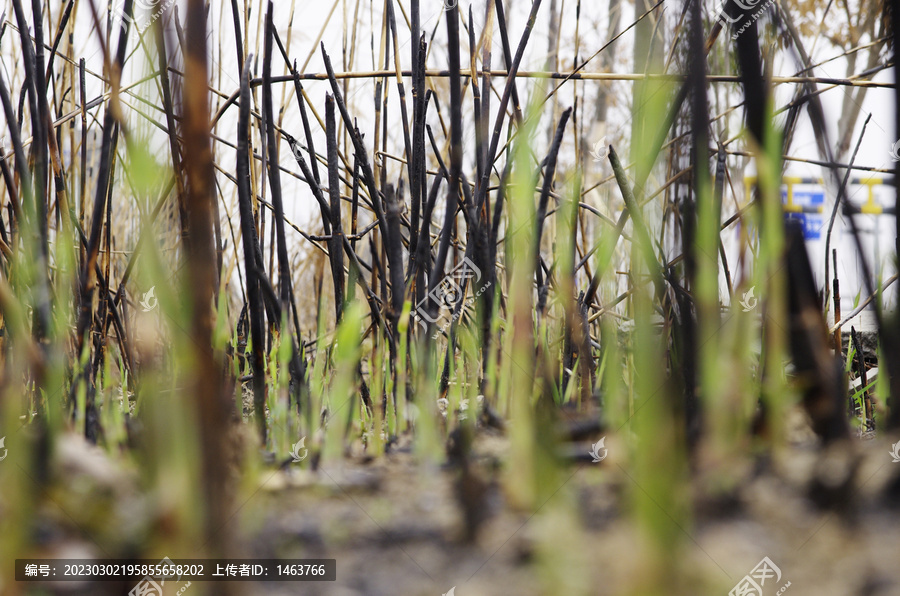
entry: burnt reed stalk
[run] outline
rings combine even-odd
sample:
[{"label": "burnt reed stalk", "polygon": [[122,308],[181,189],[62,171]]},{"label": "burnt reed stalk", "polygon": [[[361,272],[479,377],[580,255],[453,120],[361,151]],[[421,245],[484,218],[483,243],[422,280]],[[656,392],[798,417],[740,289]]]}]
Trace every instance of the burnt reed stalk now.
[{"label": "burnt reed stalk", "polygon": [[[99,260],[100,271],[97,272],[98,298],[98,305],[94,317],[98,332],[92,334],[94,347],[93,362],[93,373],[96,377],[98,371],[104,370],[108,334],[109,316],[109,281],[111,247],[112,191],[115,187],[116,178],[118,135],[115,135],[112,146],[108,190],[110,194],[105,201],[105,225],[102,229],[102,241],[104,248],[103,253]],[[95,397],[93,390],[88,390],[87,395],[85,414],[85,434],[87,439],[92,442],[97,442],[101,434],[99,410],[96,404]]]},{"label": "burnt reed stalk", "polygon": [[[85,250],[85,256],[79,278],[80,296],[75,340],[76,344],[76,354],[82,354],[85,342],[92,334],[95,317],[92,311],[93,298],[96,281],[94,273],[97,263],[106,203],[109,199],[113,175],[114,153],[119,129],[112,107],[108,105],[104,117],[96,191],[92,211],[90,232]],[[132,0],[126,0],[123,20],[111,76],[118,77],[124,64],[133,5]],[[93,417],[93,388],[96,371],[92,366],[88,365],[79,375],[87,385],[88,396],[85,415],[86,420]],[[74,394],[79,384],[73,381],[71,399],[74,404]],[[91,436],[97,430],[86,424],[86,433]],[[116,97],[112,96],[109,101],[117,101]],[[117,89],[118,85],[112,84],[113,89]]]},{"label": "burnt reed stalk", "polygon": [[335,118],[334,98],[326,93],[326,108],[325,112],[326,130],[327,158],[328,167],[329,211],[332,224],[331,229],[331,237],[328,242],[328,250],[334,287],[335,313],[336,326],[341,322],[345,300],[343,254],[340,195],[340,180],[338,166],[338,151],[337,130]]},{"label": "burnt reed stalk", "polygon": [[[29,34],[29,26],[20,0],[13,0],[13,6],[19,30],[24,62],[26,88],[23,97],[27,94],[32,130],[31,160],[33,160],[32,193],[30,204],[35,208],[31,214],[33,218],[32,225],[36,227],[38,235],[34,257],[37,262],[36,270],[39,277],[37,286],[33,316],[33,336],[38,340],[44,339],[49,331],[50,323],[50,303],[49,234],[47,216],[47,186],[46,182],[47,166],[47,131],[45,127],[46,103],[45,85],[43,67],[43,44],[42,23],[39,10],[34,25],[35,40],[39,40],[41,61],[38,66],[34,45]],[[36,395],[37,404],[42,403],[39,391]],[[18,116],[22,117],[23,111],[20,107]],[[44,102],[39,98],[44,93]]]},{"label": "burnt reed stalk", "polygon": [[[475,124],[475,164],[476,172],[475,176],[476,180],[481,179],[483,169],[483,143],[484,145],[481,109],[481,90],[479,86],[477,77],[473,77],[470,81],[472,92],[473,116]],[[470,4],[468,15],[468,28],[469,64],[477,64],[475,30],[473,19],[473,11]]]},{"label": "burnt reed stalk", "polygon": [[[791,357],[795,367],[795,375],[803,389],[803,404],[810,417],[813,429],[825,443],[841,440],[849,435],[846,416],[846,387],[843,382],[840,358],[831,353],[822,310],[805,246],[802,229],[795,220],[786,221],[782,220],[778,229],[761,228],[760,235],[785,234],[786,248],[784,259],[789,329],[788,338]],[[736,49],[745,99],[747,129],[759,145],[766,148],[767,134],[774,134],[771,124],[766,122],[766,111],[770,96],[767,82],[763,76],[757,28],[754,22],[737,40]],[[810,120],[829,162],[833,162],[823,111],[817,96],[812,96],[807,105]],[[831,180],[838,189],[837,201],[846,205],[845,193],[835,168],[830,168]],[[867,261],[860,249],[861,262],[866,283],[871,285]],[[781,364],[776,362],[766,366],[766,375],[778,374]],[[847,214],[854,237],[858,239],[854,219]],[[876,317],[881,328],[880,311],[876,308]],[[763,195],[764,200],[772,199]]]},{"label": "burnt reed stalk", "polygon": [[[87,101],[86,94],[86,84],[85,59],[82,57],[79,61],[79,87],[81,126],[80,165],[78,224],[81,230],[84,225],[84,220],[87,178],[87,135],[88,131],[86,105]],[[81,246],[79,254],[80,259],[84,259],[84,250]]]},{"label": "burnt reed stalk", "polygon": [[[17,191],[13,173],[7,162],[7,158],[12,155],[4,152],[0,158],[0,175],[1,173],[10,199],[10,205],[14,205],[18,204]],[[7,232],[5,222],[3,222],[2,214],[0,214],[0,238],[6,246],[2,248],[7,257],[11,251],[7,250],[10,244],[10,238]],[[11,227],[14,220],[12,216],[10,222]]]},{"label": "burnt reed stalk", "polygon": [[255,418],[262,442],[265,446],[267,434],[267,428],[265,416],[265,395],[266,391],[264,353],[264,309],[259,279],[259,269],[256,263],[258,242],[251,200],[250,173],[250,132],[249,125],[251,100],[250,95],[249,77],[250,57],[248,56],[241,77],[238,128],[236,173],[243,248],[244,256],[247,299],[249,307],[249,322],[252,347],[250,358]]},{"label": "burnt reed stalk", "polygon": [[284,232],[284,207],[281,194],[281,175],[278,165],[278,143],[275,137],[275,115],[272,98],[272,52],[274,25],[272,19],[273,4],[270,0],[266,14],[266,26],[265,55],[263,59],[263,117],[265,129],[267,158],[266,163],[269,179],[269,187],[272,198],[272,208],[274,212],[272,219],[272,228],[275,233],[276,250],[278,254],[278,296],[282,309],[290,305],[291,289],[291,277],[287,251],[287,243]]},{"label": "burnt reed stalk", "polygon": [[[427,180],[425,161],[425,148],[426,116],[431,90],[423,92],[425,67],[426,43],[423,35],[416,46],[418,51],[414,52],[413,101],[414,106],[413,153],[410,159],[415,165],[412,171],[413,176],[410,180],[410,219],[409,258],[407,274],[407,284],[412,284],[415,290],[412,299],[414,305],[418,305],[424,296],[424,269],[416,265],[419,254],[420,230],[428,230],[430,221],[422,218],[427,200],[426,186]],[[418,13],[418,2],[415,8]],[[413,27],[415,33],[418,27]]]},{"label": "burnt reed stalk", "polygon": [[[692,88],[690,80],[686,80],[680,86],[676,94],[669,105],[666,118],[654,137],[652,135],[653,143],[646,155],[654,157],[653,159],[639,160],[634,171],[634,188],[642,193],[655,161],[655,157],[659,155],[672,127],[675,123],[683,105]],[[717,20],[714,25],[703,48],[703,55],[706,56],[722,29],[721,22]],[[641,17],[648,15],[659,6],[659,2]]]},{"label": "burnt reed stalk", "polygon": [[410,43],[412,76],[413,122],[412,154],[408,158],[412,165],[409,182],[410,201],[409,226],[409,259],[407,264],[406,283],[414,288],[412,296],[413,309],[420,303],[425,293],[425,276],[422,268],[415,266],[419,251],[419,233],[422,228],[428,229],[431,221],[422,219],[422,212],[425,208],[427,179],[425,160],[425,117],[428,110],[428,102],[430,91],[425,89],[425,58],[427,51],[425,35],[420,32],[419,0],[410,0]]},{"label": "burnt reed stalk", "polygon": [[[192,371],[194,415],[198,421],[202,459],[201,465],[205,504],[204,534],[210,557],[223,557],[229,554],[229,533],[225,522],[228,514],[230,494],[226,468],[230,444],[227,431],[231,414],[229,400],[222,383],[222,355],[212,351],[214,320],[213,300],[218,283],[217,272],[211,264],[215,262],[214,229],[213,217],[216,198],[210,123],[207,56],[206,10],[204,0],[189,0],[187,6],[187,39],[185,61],[185,79],[182,89],[184,151],[192,158],[185,162],[187,188],[186,205],[189,227],[185,244],[192,316],[190,332],[194,366]],[[227,596],[241,592],[230,584],[224,584],[216,589]]]},{"label": "burnt reed stalk", "polygon": [[481,174],[476,180],[474,203],[482,220],[475,224],[483,227],[475,237],[475,241],[483,243],[488,229],[492,230],[487,246],[479,246],[479,256],[486,247],[491,255],[480,262],[487,266],[481,270],[485,272],[481,285],[491,284],[480,296],[482,353],[484,372],[490,359],[491,342],[490,331],[496,287],[496,243],[499,236],[499,226],[505,192],[505,185],[511,166],[509,153],[498,193],[493,222],[490,217],[489,191],[491,174],[498,149],[500,136],[510,100],[512,100],[515,123],[522,123],[521,108],[516,83],[516,76],[542,1],[534,0],[525,28],[519,40],[515,56],[511,52],[502,0],[495,0],[498,27],[508,74],[498,108],[493,130],[489,142],[487,136],[490,113],[490,75],[485,75],[482,86],[484,90],[480,112],[482,130],[481,134],[484,154],[481,158]]},{"label": "burnt reed stalk", "polygon": [[[450,163],[446,204],[443,223],[437,252],[428,284],[428,295],[427,308],[430,320],[434,320],[437,312],[437,306],[433,298],[433,292],[442,280],[458,205],[462,164],[462,132],[460,59],[459,46],[459,17],[454,7],[445,11],[448,38],[450,102]],[[429,323],[429,338],[433,323]]]},{"label": "burnt reed stalk", "polygon": [[[488,240],[488,234],[491,226],[490,213],[490,193],[479,194],[476,189],[475,196],[482,196],[481,202],[473,202],[472,208],[470,241],[474,243],[473,261],[482,273],[473,290],[477,297],[476,311],[480,328],[482,355],[482,383],[486,383],[491,341],[492,292],[487,292],[494,287],[493,281],[495,276],[495,259]],[[487,157],[486,153],[487,149],[488,119],[490,112],[491,78],[489,72],[491,65],[491,35],[483,35],[482,60],[482,83],[479,89],[475,79],[472,82],[476,145],[475,161],[476,165],[476,184],[482,180]],[[473,13],[470,5],[469,18],[471,62],[476,64]],[[491,27],[492,2],[487,1],[485,5],[485,28]]]},{"label": "burnt reed stalk", "polygon": [[174,113],[168,66],[168,53],[166,36],[161,26],[154,27],[156,34],[160,87],[162,92],[163,108],[165,113],[169,145],[175,182],[177,191],[176,199],[182,235],[186,233],[185,191],[184,175],[179,142],[177,133],[178,129]]},{"label": "burnt reed stalk", "polygon": [[[420,39],[420,0],[410,0],[410,39],[414,42],[410,44],[411,56],[411,64],[413,68],[420,63],[420,58],[424,58],[424,53],[421,52],[421,45],[424,41],[424,36]],[[416,112],[416,102],[421,99],[421,95],[424,85],[424,81],[414,74],[412,84],[412,94],[414,106],[414,115]]]},{"label": "burnt reed stalk", "polygon": [[[20,130],[16,122],[15,113],[3,73],[0,71],[0,97],[6,118],[8,131],[13,149],[14,163],[19,179],[19,183],[22,190],[19,198],[30,201],[32,196],[32,183],[27,160],[22,142]],[[14,218],[21,218],[21,202],[13,202]],[[11,197],[15,195],[14,188],[9,183],[7,188],[11,188]],[[10,222],[12,228],[15,219],[11,217]],[[8,159],[8,154],[4,159],[4,164]]]},{"label": "burnt reed stalk", "polygon": [[545,284],[541,282],[541,259],[540,252],[541,242],[550,194],[552,189],[558,159],[558,155],[568,121],[572,113],[572,108],[568,108],[563,113],[559,121],[553,141],[546,157],[543,182],[537,210],[534,235],[536,262],[535,270],[538,286],[538,302],[537,309],[538,313],[543,314],[546,306],[546,299],[550,281],[549,276]]},{"label": "burnt reed stalk", "polygon": [[[698,202],[715,202],[715,196],[710,192],[709,183],[708,149],[709,111],[706,77],[706,60],[704,54],[703,26],[699,2],[689,2],[689,20],[688,82],[690,97],[691,146],[690,155],[693,178],[693,185],[688,191],[684,201],[682,250],[685,255],[685,282],[691,293],[678,291],[675,298],[679,306],[675,326],[681,341],[674,354],[681,367],[682,415],[689,450],[693,450],[699,440],[701,421],[701,405],[698,393],[700,346],[697,340],[701,335],[701,323],[718,328],[712,321],[719,315],[718,304],[710,305],[700,295],[699,266],[714,267],[718,271],[717,253],[707,256],[705,240],[698,237],[703,231],[698,229],[701,209],[712,213],[710,219],[714,219],[717,238],[720,213],[718,205],[698,204]],[[711,258],[713,263],[700,264],[705,257]]]},{"label": "burnt reed stalk", "polygon": [[[416,244],[415,258],[411,258],[411,270],[410,279],[415,279],[417,294],[416,306],[420,303],[424,297],[427,290],[425,278],[431,275],[432,267],[430,236],[430,224],[433,212],[439,193],[442,182],[446,177],[446,170],[440,157],[440,153],[435,150],[434,154],[440,165],[441,174],[435,177],[430,188],[422,213],[422,222]],[[431,126],[426,124],[425,128],[432,146],[436,147]]]},{"label": "burnt reed stalk", "polygon": [[[484,163],[484,169],[480,186],[479,185],[477,201],[480,205],[488,191],[493,162],[496,157],[503,125],[512,91],[515,85],[515,79],[536,20],[537,13],[541,4],[541,0],[534,0],[525,28],[519,42],[515,56],[509,67],[507,79],[498,109],[487,156]],[[497,5],[501,4],[498,0]]]},{"label": "burnt reed stalk", "polygon": [[[266,32],[264,49],[263,76],[263,114],[266,138],[268,176],[274,214],[272,225],[275,234],[279,276],[278,295],[281,312],[289,313],[294,301],[284,223],[284,214],[280,176],[278,144],[276,137],[273,103],[271,64],[275,32],[273,21],[274,2],[269,0],[266,18]],[[291,316],[287,315],[282,323],[280,319],[274,323],[278,326],[284,324],[286,336],[291,338],[292,345],[289,369],[291,380],[291,387],[298,409],[301,408],[300,396],[306,383],[305,376],[305,362],[300,356],[300,330],[296,329],[297,341],[289,334]]]},{"label": "burnt reed stalk", "polygon": [[67,228],[68,222],[67,218],[71,218],[69,211],[72,207],[69,202],[69,192],[66,187],[66,178],[65,169],[60,151],[60,147],[62,136],[62,127],[54,129],[48,102],[46,98],[48,86],[53,79],[53,65],[59,44],[62,38],[74,5],[74,0],[70,0],[66,5],[61,16],[50,54],[44,76],[44,92],[41,99],[45,110],[43,117],[49,131],[47,140],[48,142],[50,165],[52,169],[56,196],[56,213],[60,227]]},{"label": "burnt reed stalk", "polygon": [[[321,50],[326,71],[336,105],[353,144],[356,158],[361,169],[362,180],[368,193],[372,208],[375,213],[383,243],[387,245],[394,241],[390,236],[381,196],[362,137],[346,107],[340,87],[334,73],[331,61],[322,43]],[[387,264],[388,271],[396,268],[402,270],[402,262],[393,262],[389,260]],[[377,253],[373,251],[373,265]],[[402,288],[394,288],[394,291],[402,291]],[[396,242],[401,242],[401,238],[397,238]]]},{"label": "burnt reed stalk", "polygon": [[[872,419],[871,407],[868,389],[868,378],[864,355],[855,327],[851,326],[851,341],[856,352],[856,362],[857,370],[861,383],[860,388],[863,392],[860,411],[855,413],[862,415],[864,422],[862,430],[865,431],[871,430],[868,422]],[[856,403],[852,404],[855,411],[856,409]]]},{"label": "burnt reed stalk", "polygon": [[350,246],[349,251],[354,253],[357,240],[356,239],[358,224],[359,192],[359,160],[354,156],[353,165],[353,172],[351,196],[351,235],[353,238],[350,242]]},{"label": "burnt reed stalk", "polygon": [[[287,138],[292,149],[292,152],[314,197],[318,203],[322,214],[323,228],[329,235],[331,230],[330,219],[330,206],[324,197],[321,186],[301,153],[301,147],[295,138],[282,133]],[[311,156],[315,161],[315,154]]]},{"label": "burnt reed stalk", "polygon": [[[41,243],[40,258],[44,260],[49,283],[49,245],[48,196],[47,177],[49,168],[48,149],[48,141],[50,134],[47,127],[52,125],[47,98],[47,84],[44,68],[44,44],[42,10],[40,0],[32,0],[32,10],[34,45],[25,53],[29,61],[25,69],[31,82],[29,93],[34,142],[32,146],[35,172],[34,171],[38,225]],[[41,323],[49,325],[49,317]],[[40,307],[49,309],[49,304]],[[50,330],[45,327],[44,333]],[[23,20],[20,25],[25,25]],[[15,5],[20,3],[16,0]],[[49,295],[45,298],[49,300]]]},{"label": "burnt reed stalk", "polygon": [[[714,197],[715,204],[719,210],[720,215],[716,221],[720,223],[721,230],[721,210],[723,201],[726,176],[727,155],[722,144],[719,143],[715,178]],[[733,295],[734,291],[731,273],[725,252],[724,245],[720,234],[719,239],[719,257],[722,261],[724,278],[729,296]]]},{"label": "burnt reed stalk", "polygon": [[[312,131],[310,126],[305,104],[302,83],[301,85],[299,74],[296,69],[296,61],[292,68],[292,75],[295,87],[296,95],[302,122],[309,155],[312,177],[307,177],[308,182],[312,185],[314,183],[317,187],[321,185]],[[323,231],[325,235],[331,234],[330,218],[329,213],[330,209],[325,206],[324,202],[320,202],[320,208],[322,216]],[[295,154],[301,150],[300,144],[292,144],[292,150]],[[298,159],[303,159],[301,154]]]},{"label": "burnt reed stalk", "polygon": [[360,133],[349,113],[344,102],[339,85],[335,76],[331,61],[322,43],[321,49],[324,63],[335,101],[345,126],[348,130],[354,147],[355,154],[359,161],[361,167],[363,181],[370,196],[370,200],[377,219],[381,233],[385,236],[387,227],[381,199],[368,155]]},{"label": "burnt reed stalk", "polygon": [[[341,253],[335,247],[334,240],[341,242],[350,262],[351,282],[355,281],[362,288],[373,319],[388,339],[392,357],[395,353],[394,342],[382,316],[377,299],[367,284],[363,276],[363,268],[349,239],[342,233],[340,223],[340,207],[337,201],[335,219],[336,225],[330,228],[340,233],[332,234],[329,240],[329,259],[332,264],[338,264],[332,257]],[[331,205],[325,201],[320,185],[314,181],[314,177],[302,154],[300,144],[292,137],[285,134],[294,155],[314,196],[319,204],[323,215],[323,223],[327,224],[331,217]],[[358,368],[362,399],[367,409],[371,411],[371,401],[368,386],[363,378],[361,364]],[[331,165],[334,164],[334,184],[329,188],[339,188],[339,179],[337,171],[336,139],[333,144],[329,141],[329,150],[334,147],[334,159],[329,159],[329,177],[332,170]],[[343,279],[343,257],[341,257],[338,277],[342,281],[340,290],[336,287],[336,296],[344,296]],[[358,184],[356,178],[357,173],[355,167],[354,176],[354,228],[356,215]],[[343,298],[336,301],[336,321],[340,322],[339,308],[343,308]],[[301,391],[309,391],[305,380]],[[373,256],[377,253],[373,247],[371,251]],[[354,165],[358,165],[357,159]]]},{"label": "burnt reed stalk", "polygon": [[[505,63],[508,69],[513,64],[513,60],[503,5],[503,0],[495,0],[498,29],[501,41],[503,54]],[[522,122],[522,115],[518,92],[515,80],[515,77],[509,77],[507,82],[512,81],[509,86],[513,105],[515,118],[517,122]],[[489,116],[489,110],[483,107],[483,113],[485,117]],[[490,89],[489,85],[486,83],[481,86],[485,89]],[[490,93],[485,93],[488,103],[490,99]],[[533,14],[536,14],[537,7],[533,7]],[[488,164],[487,159],[484,163]],[[533,25],[533,18],[531,21]]]},{"label": "burnt reed stalk", "polygon": [[[405,87],[401,74],[400,55],[400,48],[397,28],[393,4],[394,0],[385,1],[386,13],[393,43],[393,57],[397,74],[396,81],[398,96],[401,112],[401,121],[405,152],[407,159],[407,171],[408,179],[411,180],[415,177],[414,171],[415,165],[412,159],[412,144],[410,132]],[[411,67],[415,68],[416,63],[414,61]]]},{"label": "burnt reed stalk", "polygon": [[[841,186],[838,191],[838,196],[845,194],[851,171],[871,117],[871,112],[865,120],[852,155],[841,182]],[[841,204],[840,201],[835,201],[830,218],[826,234],[825,255],[825,266],[824,279],[826,280],[830,277],[829,272],[829,255],[831,243],[831,237],[838,208]],[[825,298],[824,305],[827,309],[828,299],[828,287],[826,282],[825,287]]]},{"label": "burnt reed stalk", "polygon": [[803,403],[809,415],[814,431],[827,443],[847,438],[849,434],[846,413],[846,386],[841,359],[832,354],[818,295],[805,246],[802,225],[795,220],[787,220],[786,225],[787,252],[785,256],[788,285],[789,344],[796,377],[802,390]]},{"label": "burnt reed stalk", "polygon": [[[837,191],[836,201],[843,209],[842,213],[850,227],[851,235],[858,253],[860,266],[866,290],[870,295],[876,295],[876,290],[871,266],[864,250],[857,223],[849,207],[849,201],[846,194],[846,186],[842,183],[833,154],[823,108],[815,83],[811,82],[807,86],[810,92],[806,98],[806,108],[821,152],[825,154],[829,181]],[[900,395],[900,335],[894,332],[894,327],[886,324],[880,301],[876,301],[873,313],[876,320],[877,330],[884,354],[884,363],[892,396]],[[832,411],[834,398],[825,393],[823,407],[826,414],[818,418],[822,421],[817,425],[814,418],[814,426],[820,434],[825,433],[842,436],[848,432],[832,423],[829,417]],[[795,40],[794,46],[809,74],[813,74],[809,58],[790,23],[784,23],[787,35]],[[900,427],[900,410],[895,401],[888,416],[888,428]],[[804,290],[794,287],[797,281],[793,275],[788,277],[791,292],[801,292]],[[817,401],[804,395],[807,409],[816,405]],[[846,391],[842,389],[841,402],[846,398]],[[755,23],[749,30],[755,32]],[[795,359],[802,360],[801,356],[795,355]],[[747,94],[749,90],[745,89],[745,96],[752,97]],[[738,38],[739,42],[746,35],[742,35]],[[826,371],[825,376],[830,379],[830,375]]]},{"label": "burnt reed stalk", "polygon": [[[395,354],[395,345],[382,317],[376,299],[363,278],[363,269],[352,245],[342,230],[340,200],[340,180],[338,163],[337,130],[334,112],[335,104],[340,109],[345,125],[349,127],[350,117],[344,104],[323,44],[322,49],[335,96],[326,96],[326,123],[327,158],[329,182],[329,201],[323,195],[316,163],[316,156],[312,142],[312,134],[303,102],[302,88],[296,68],[292,67],[292,78],[295,84],[312,167],[307,164],[300,143],[290,135],[281,133],[287,140],[305,179],[320,207],[324,231],[329,234],[328,251],[335,291],[335,302],[336,322],[340,322],[346,297],[343,266],[343,253],[347,254],[350,263],[351,279],[362,287],[373,318],[388,337],[392,358]],[[365,163],[364,175],[374,209],[380,214],[379,223],[385,221],[374,179],[358,129],[352,127],[351,134],[356,150],[354,158],[354,231],[358,196],[357,167]],[[368,386],[362,376],[361,363],[358,367],[361,397],[367,409],[371,412],[372,404]],[[400,272],[400,287],[402,288],[402,259],[394,270]],[[308,390],[304,371],[301,393]],[[399,244],[401,240],[398,232],[395,239]],[[383,238],[388,227],[383,228]],[[373,258],[377,252],[372,249]],[[305,360],[300,361],[305,368]]]},{"label": "burnt reed stalk", "polygon": [[[391,240],[386,247],[389,262],[402,263],[401,223],[400,219],[403,200],[403,186],[402,179],[397,193],[389,183],[385,190],[386,216]],[[403,307],[405,292],[404,271],[399,267],[390,268],[391,299],[390,306],[391,318],[393,322],[395,339],[399,339],[397,329],[400,316]]]},{"label": "burnt reed stalk", "polygon": [[75,0],[69,0],[66,4],[62,14],[60,18],[53,44],[52,44],[50,56],[48,60],[45,76],[45,80],[49,82],[53,80],[53,66],[59,45],[65,32],[75,4]]},{"label": "burnt reed stalk", "polygon": [[412,143],[412,153],[408,157],[410,164],[410,178],[409,255],[407,271],[407,285],[412,284],[414,291],[412,298],[413,304],[418,304],[424,288],[413,275],[417,253],[418,237],[421,223],[421,211],[424,207],[426,178],[425,159],[425,119],[427,107],[424,72],[425,66],[426,45],[424,35],[420,35],[420,19],[419,0],[412,0],[410,8],[411,18],[410,26],[411,48],[413,120]]}]

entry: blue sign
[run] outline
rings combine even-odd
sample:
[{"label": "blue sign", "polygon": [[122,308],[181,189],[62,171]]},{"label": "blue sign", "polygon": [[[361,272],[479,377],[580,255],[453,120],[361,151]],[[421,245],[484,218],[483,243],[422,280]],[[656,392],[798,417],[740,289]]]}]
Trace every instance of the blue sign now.
[{"label": "blue sign", "polygon": [[824,220],[823,215],[819,214],[803,213],[785,213],[785,218],[789,220],[796,220],[801,223],[805,240],[817,240],[821,238],[821,233],[824,226]]},{"label": "blue sign", "polygon": [[821,233],[824,226],[824,218],[822,211],[825,202],[824,197],[824,191],[819,189],[793,189],[792,202],[788,205],[788,193],[786,187],[782,192],[782,202],[791,209],[785,211],[785,218],[799,221],[802,226],[805,240],[817,240],[821,238]]}]

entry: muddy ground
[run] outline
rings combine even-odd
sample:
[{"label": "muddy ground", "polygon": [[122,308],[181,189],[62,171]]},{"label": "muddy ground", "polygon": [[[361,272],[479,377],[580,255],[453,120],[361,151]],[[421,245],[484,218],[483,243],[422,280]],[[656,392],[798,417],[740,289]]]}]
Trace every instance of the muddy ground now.
[{"label": "muddy ground", "polygon": [[[669,560],[670,570],[651,563],[649,544],[632,519],[628,495],[643,488],[625,463],[623,438],[607,436],[608,456],[601,463],[573,457],[560,473],[560,487],[535,511],[515,509],[501,488],[508,438],[495,429],[480,428],[475,439],[471,478],[475,478],[480,525],[475,539],[467,542],[459,489],[460,469],[445,463],[419,465],[407,441],[401,440],[382,458],[351,457],[339,467],[322,465],[316,472],[298,467],[266,466],[232,518],[242,556],[260,558],[334,558],[338,564],[336,582],[242,583],[246,594],[332,596],[443,595],[459,596],[572,594],[611,595],[640,594],[640,587],[656,572],[673,594],[726,595],[766,556],[781,572],[765,584],[763,595],[897,596],[900,592],[900,464],[892,461],[890,442],[882,438],[859,439],[825,450],[819,448],[797,414],[790,444],[778,456],[761,458],[727,474],[738,482],[709,496],[718,484],[715,474],[696,474],[691,519],[677,521],[663,512],[677,544]],[[99,450],[70,438],[61,443],[70,455],[61,457],[59,473],[70,490],[40,506],[41,556],[102,556],[89,509],[66,499],[93,494],[106,483],[116,484],[112,519],[126,520],[102,531],[120,536],[140,531],[141,524],[126,521],[142,515],[140,495],[122,488],[123,480]],[[28,584],[25,594],[127,594],[133,585],[107,585]],[[167,593],[221,593],[214,585],[174,585]],[[569,445],[571,452],[589,451],[591,442]]]}]

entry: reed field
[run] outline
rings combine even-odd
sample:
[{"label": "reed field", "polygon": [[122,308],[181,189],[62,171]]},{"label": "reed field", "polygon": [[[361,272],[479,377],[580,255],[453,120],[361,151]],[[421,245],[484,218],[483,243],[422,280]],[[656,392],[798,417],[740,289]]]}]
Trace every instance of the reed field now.
[{"label": "reed field", "polygon": [[[900,592],[900,329],[896,291],[900,230],[895,181],[900,179],[900,100],[894,82],[900,0],[806,0],[321,0],[0,0],[0,595],[250,595],[897,596]],[[171,573],[134,564],[268,560],[266,575]]]}]

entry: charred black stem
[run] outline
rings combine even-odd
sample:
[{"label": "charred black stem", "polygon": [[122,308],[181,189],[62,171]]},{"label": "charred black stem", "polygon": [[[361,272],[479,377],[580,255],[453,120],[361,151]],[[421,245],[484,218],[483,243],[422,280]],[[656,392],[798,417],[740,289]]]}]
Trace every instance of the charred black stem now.
[{"label": "charred black stem", "polygon": [[[492,165],[497,153],[499,141],[508,104],[515,85],[515,79],[522,59],[541,4],[541,0],[534,0],[528,20],[517,49],[515,57],[509,67],[509,75],[500,102],[491,140],[484,165],[481,181],[477,189],[476,204],[481,205],[484,201],[488,190],[490,173],[492,169]],[[498,14],[498,21],[503,23],[502,2],[497,0]],[[454,43],[451,39],[451,54],[454,49]],[[453,76],[451,71],[451,86]],[[452,61],[450,69],[453,71]],[[505,25],[501,26],[505,29]]]},{"label": "charred black stem", "polygon": [[[266,130],[268,175],[274,213],[273,226],[276,238],[276,248],[278,259],[279,281],[279,303],[283,313],[289,313],[293,303],[292,284],[284,223],[284,213],[278,154],[278,145],[275,132],[275,116],[273,105],[271,74],[273,43],[275,33],[273,21],[273,1],[269,0],[266,18],[266,33],[264,51],[263,76],[264,80],[263,91],[263,114]],[[300,356],[299,328],[297,331],[297,341],[292,340],[291,358],[289,364],[291,384],[298,410],[301,408],[300,397],[306,385],[305,362]],[[278,320],[277,325],[284,324],[286,328],[290,328],[290,317],[288,316],[282,321]]]},{"label": "charred black stem", "polygon": [[340,180],[338,170],[338,161],[337,130],[334,109],[334,101],[332,97],[326,94],[326,108],[325,112],[329,191],[330,205],[330,217],[332,224],[331,238],[328,242],[328,249],[334,286],[335,314],[336,325],[341,323],[345,298],[344,283],[343,254],[343,237],[341,222],[340,191]]},{"label": "charred black stem", "polygon": [[173,106],[168,69],[167,44],[163,28],[157,24],[155,28],[158,48],[158,58],[160,69],[160,86],[162,91],[163,107],[165,112],[172,163],[177,192],[176,200],[179,212],[182,236],[186,234],[187,217],[185,209],[185,187],[180,148],[176,132],[177,126]]},{"label": "charred black stem", "polygon": [[238,126],[238,145],[236,170],[238,185],[238,195],[245,266],[245,274],[249,307],[250,336],[252,344],[251,364],[255,414],[262,442],[265,444],[267,431],[265,415],[265,397],[266,391],[264,353],[265,340],[264,331],[264,314],[256,258],[258,242],[251,201],[249,141],[250,92],[249,85],[249,56],[241,76],[241,95]]},{"label": "charred black stem", "polygon": [[[96,193],[92,212],[91,227],[79,281],[80,289],[80,301],[75,340],[78,354],[82,353],[84,343],[90,335],[94,319],[92,312],[93,295],[95,283],[94,272],[97,262],[102,225],[104,220],[103,216],[111,188],[113,155],[119,130],[112,106],[108,106],[105,114]],[[115,59],[116,72],[121,72],[125,57],[133,4],[132,0],[125,0],[125,11]],[[88,383],[89,391],[93,384],[93,371],[87,370],[82,372]],[[73,383],[73,391],[79,384]]]},{"label": "charred black stem", "polygon": [[441,283],[442,279],[459,198],[459,188],[462,165],[462,130],[459,40],[459,28],[458,15],[455,9],[445,10],[447,23],[450,75],[450,111],[451,127],[449,185],[440,242],[432,271],[429,277],[427,310],[429,314],[429,320],[434,320],[437,308],[432,296],[436,287]]},{"label": "charred black stem", "polygon": [[[547,156],[542,189],[538,205],[535,234],[535,255],[540,261],[540,250],[544,221],[547,215],[547,206],[553,183],[559,151],[568,120],[572,112],[572,108],[568,108],[562,114],[551,146]],[[538,293],[539,297],[538,312],[543,312],[546,302],[546,298],[541,299],[540,296],[546,296],[546,283],[544,287],[539,286]],[[536,273],[541,270],[539,261],[536,266]]]},{"label": "charred black stem", "polygon": [[[20,0],[13,0],[13,6],[18,26],[23,54],[26,77],[25,83],[31,120],[33,142],[31,148],[34,166],[32,192],[28,204],[34,208],[25,210],[33,217],[31,224],[36,227],[38,236],[35,254],[39,279],[36,291],[32,333],[37,341],[43,339],[50,329],[49,249],[49,233],[47,217],[47,131],[45,127],[47,112],[44,73],[42,19],[39,2],[32,0],[33,11],[37,11],[34,26],[35,46],[29,35],[29,26]],[[42,400],[37,396],[39,405]]]}]

